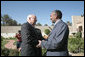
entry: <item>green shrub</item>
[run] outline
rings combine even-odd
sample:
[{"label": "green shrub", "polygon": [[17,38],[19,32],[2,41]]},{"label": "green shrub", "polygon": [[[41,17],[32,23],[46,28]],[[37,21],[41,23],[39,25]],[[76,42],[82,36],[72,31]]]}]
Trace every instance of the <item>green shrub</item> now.
[{"label": "green shrub", "polygon": [[16,40],[18,39],[14,37],[10,37],[6,40]]},{"label": "green shrub", "polygon": [[6,48],[2,48],[1,51],[1,56],[8,56],[10,51],[8,51],[10,50]]},{"label": "green shrub", "polygon": [[76,38],[82,38],[82,33],[81,32],[77,32],[76,34]]},{"label": "green shrub", "polygon": [[[5,40],[11,40],[9,39],[5,39],[4,37],[1,37],[1,56],[19,56],[19,52],[17,50],[9,49],[8,49],[4,47],[6,43],[7,43],[9,42]],[[10,39],[12,40],[17,40],[13,38],[12,38]],[[15,44],[16,44],[16,43],[15,42]]]},{"label": "green shrub", "polygon": [[1,55],[4,56],[19,56],[19,52],[16,50],[4,48],[2,48],[1,51]]},{"label": "green shrub", "polygon": [[51,32],[50,31],[49,29],[45,29],[44,33],[45,31],[45,35],[46,33],[47,35]]},{"label": "green shrub", "polygon": [[2,35],[1,37],[1,41],[3,41]]},{"label": "green shrub", "polygon": [[46,52],[47,50],[46,49],[42,49],[42,56],[46,56]]},{"label": "green shrub", "polygon": [[1,41],[3,41],[4,37],[2,35],[1,37]]},{"label": "green shrub", "polygon": [[15,45],[17,44],[17,41],[16,41],[12,44]]},{"label": "green shrub", "polygon": [[69,38],[68,43],[68,48],[70,52],[75,53],[84,52],[84,40],[81,38]]},{"label": "green shrub", "polygon": [[6,48],[4,47],[5,45],[6,44],[10,41],[6,41],[4,38],[2,42],[1,40],[1,48]]},{"label": "green shrub", "polygon": [[10,49],[9,57],[10,56],[19,56],[19,52],[16,50]]}]

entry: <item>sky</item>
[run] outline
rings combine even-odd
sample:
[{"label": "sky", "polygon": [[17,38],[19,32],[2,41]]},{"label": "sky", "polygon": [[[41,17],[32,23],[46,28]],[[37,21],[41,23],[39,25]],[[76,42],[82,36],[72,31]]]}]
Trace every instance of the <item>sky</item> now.
[{"label": "sky", "polygon": [[28,22],[26,20],[28,15],[31,14],[35,14],[37,17],[37,23],[41,23],[42,25],[47,24],[50,26],[51,24],[52,26],[52,23],[50,19],[50,15],[52,11],[58,9],[56,10],[61,10],[62,14],[63,14],[62,19],[64,22],[70,21],[71,23],[72,21],[71,15],[72,16],[81,16],[79,15],[84,14],[84,1],[1,1],[1,13],[2,17],[4,14],[8,14],[11,18],[15,20],[19,23],[24,24],[22,23]]}]

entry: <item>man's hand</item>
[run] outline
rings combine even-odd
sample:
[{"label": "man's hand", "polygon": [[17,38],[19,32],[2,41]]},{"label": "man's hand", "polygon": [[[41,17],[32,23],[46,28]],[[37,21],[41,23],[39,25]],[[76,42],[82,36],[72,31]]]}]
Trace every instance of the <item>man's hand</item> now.
[{"label": "man's hand", "polygon": [[21,50],[21,46],[19,49],[19,53]]},{"label": "man's hand", "polygon": [[38,40],[39,44],[36,46],[37,48],[41,47],[41,40]]},{"label": "man's hand", "polygon": [[47,39],[48,39],[49,36],[45,35],[44,34],[44,38]]}]

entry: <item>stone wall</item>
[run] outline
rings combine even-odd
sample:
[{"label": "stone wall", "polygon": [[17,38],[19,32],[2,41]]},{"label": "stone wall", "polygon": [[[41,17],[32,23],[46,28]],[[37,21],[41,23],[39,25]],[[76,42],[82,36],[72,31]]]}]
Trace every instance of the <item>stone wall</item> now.
[{"label": "stone wall", "polygon": [[[84,39],[84,17],[78,16],[72,16],[72,26],[68,26],[69,28],[69,32],[70,30],[69,35],[72,35],[72,33],[76,33],[79,26],[82,26],[82,36]],[[18,31],[19,30],[21,30],[21,26],[1,26],[1,36],[5,37],[6,38],[10,37],[14,37],[15,35]],[[44,30],[47,29],[51,29],[47,26],[35,26],[35,27],[40,29],[42,34],[43,36],[44,34]],[[49,26],[52,28],[53,28],[53,26]]]},{"label": "stone wall", "polygon": [[72,25],[73,33],[77,33],[77,32],[79,28],[79,26],[82,26],[82,36],[84,39],[84,17],[80,16],[72,16]]},{"label": "stone wall", "polygon": [[[21,26],[1,26],[1,36],[5,37],[6,38],[11,37],[15,37],[16,33],[18,33],[18,30],[21,30]],[[44,31],[45,29],[49,29],[49,30],[51,29],[47,26],[36,26],[37,29],[38,27],[41,31],[42,35],[44,35]],[[53,26],[50,27],[53,28]]]}]

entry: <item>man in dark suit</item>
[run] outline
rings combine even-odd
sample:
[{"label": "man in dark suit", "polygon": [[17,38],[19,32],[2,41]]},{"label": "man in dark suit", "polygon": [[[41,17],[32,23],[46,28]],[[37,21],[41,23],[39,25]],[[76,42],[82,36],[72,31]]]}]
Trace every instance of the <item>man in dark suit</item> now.
[{"label": "man in dark suit", "polygon": [[31,14],[33,15],[29,15],[27,18],[27,23],[24,23],[21,28],[21,37],[22,41],[21,46],[21,56],[42,56],[38,53],[40,52],[40,53],[42,52],[38,50],[41,50],[36,47],[36,46],[39,42],[37,41],[41,39],[37,39],[39,38],[37,34],[36,29],[34,27],[36,23],[37,20],[35,15]]},{"label": "man in dark suit", "polygon": [[51,32],[47,40],[43,41],[45,40],[39,41],[39,44],[36,46],[39,47],[40,46],[47,49],[46,57],[47,56],[68,56],[68,47],[67,49],[68,45],[68,40],[69,30],[67,24],[61,20],[62,16],[62,12],[59,10],[55,10],[51,13],[50,17],[52,21],[52,23],[55,23],[54,27]]},{"label": "man in dark suit", "polygon": [[[35,28],[38,40],[44,40],[43,36],[42,38],[41,30],[37,28]],[[38,46],[37,51],[38,56],[42,56],[42,49],[43,48],[39,47]]]}]

